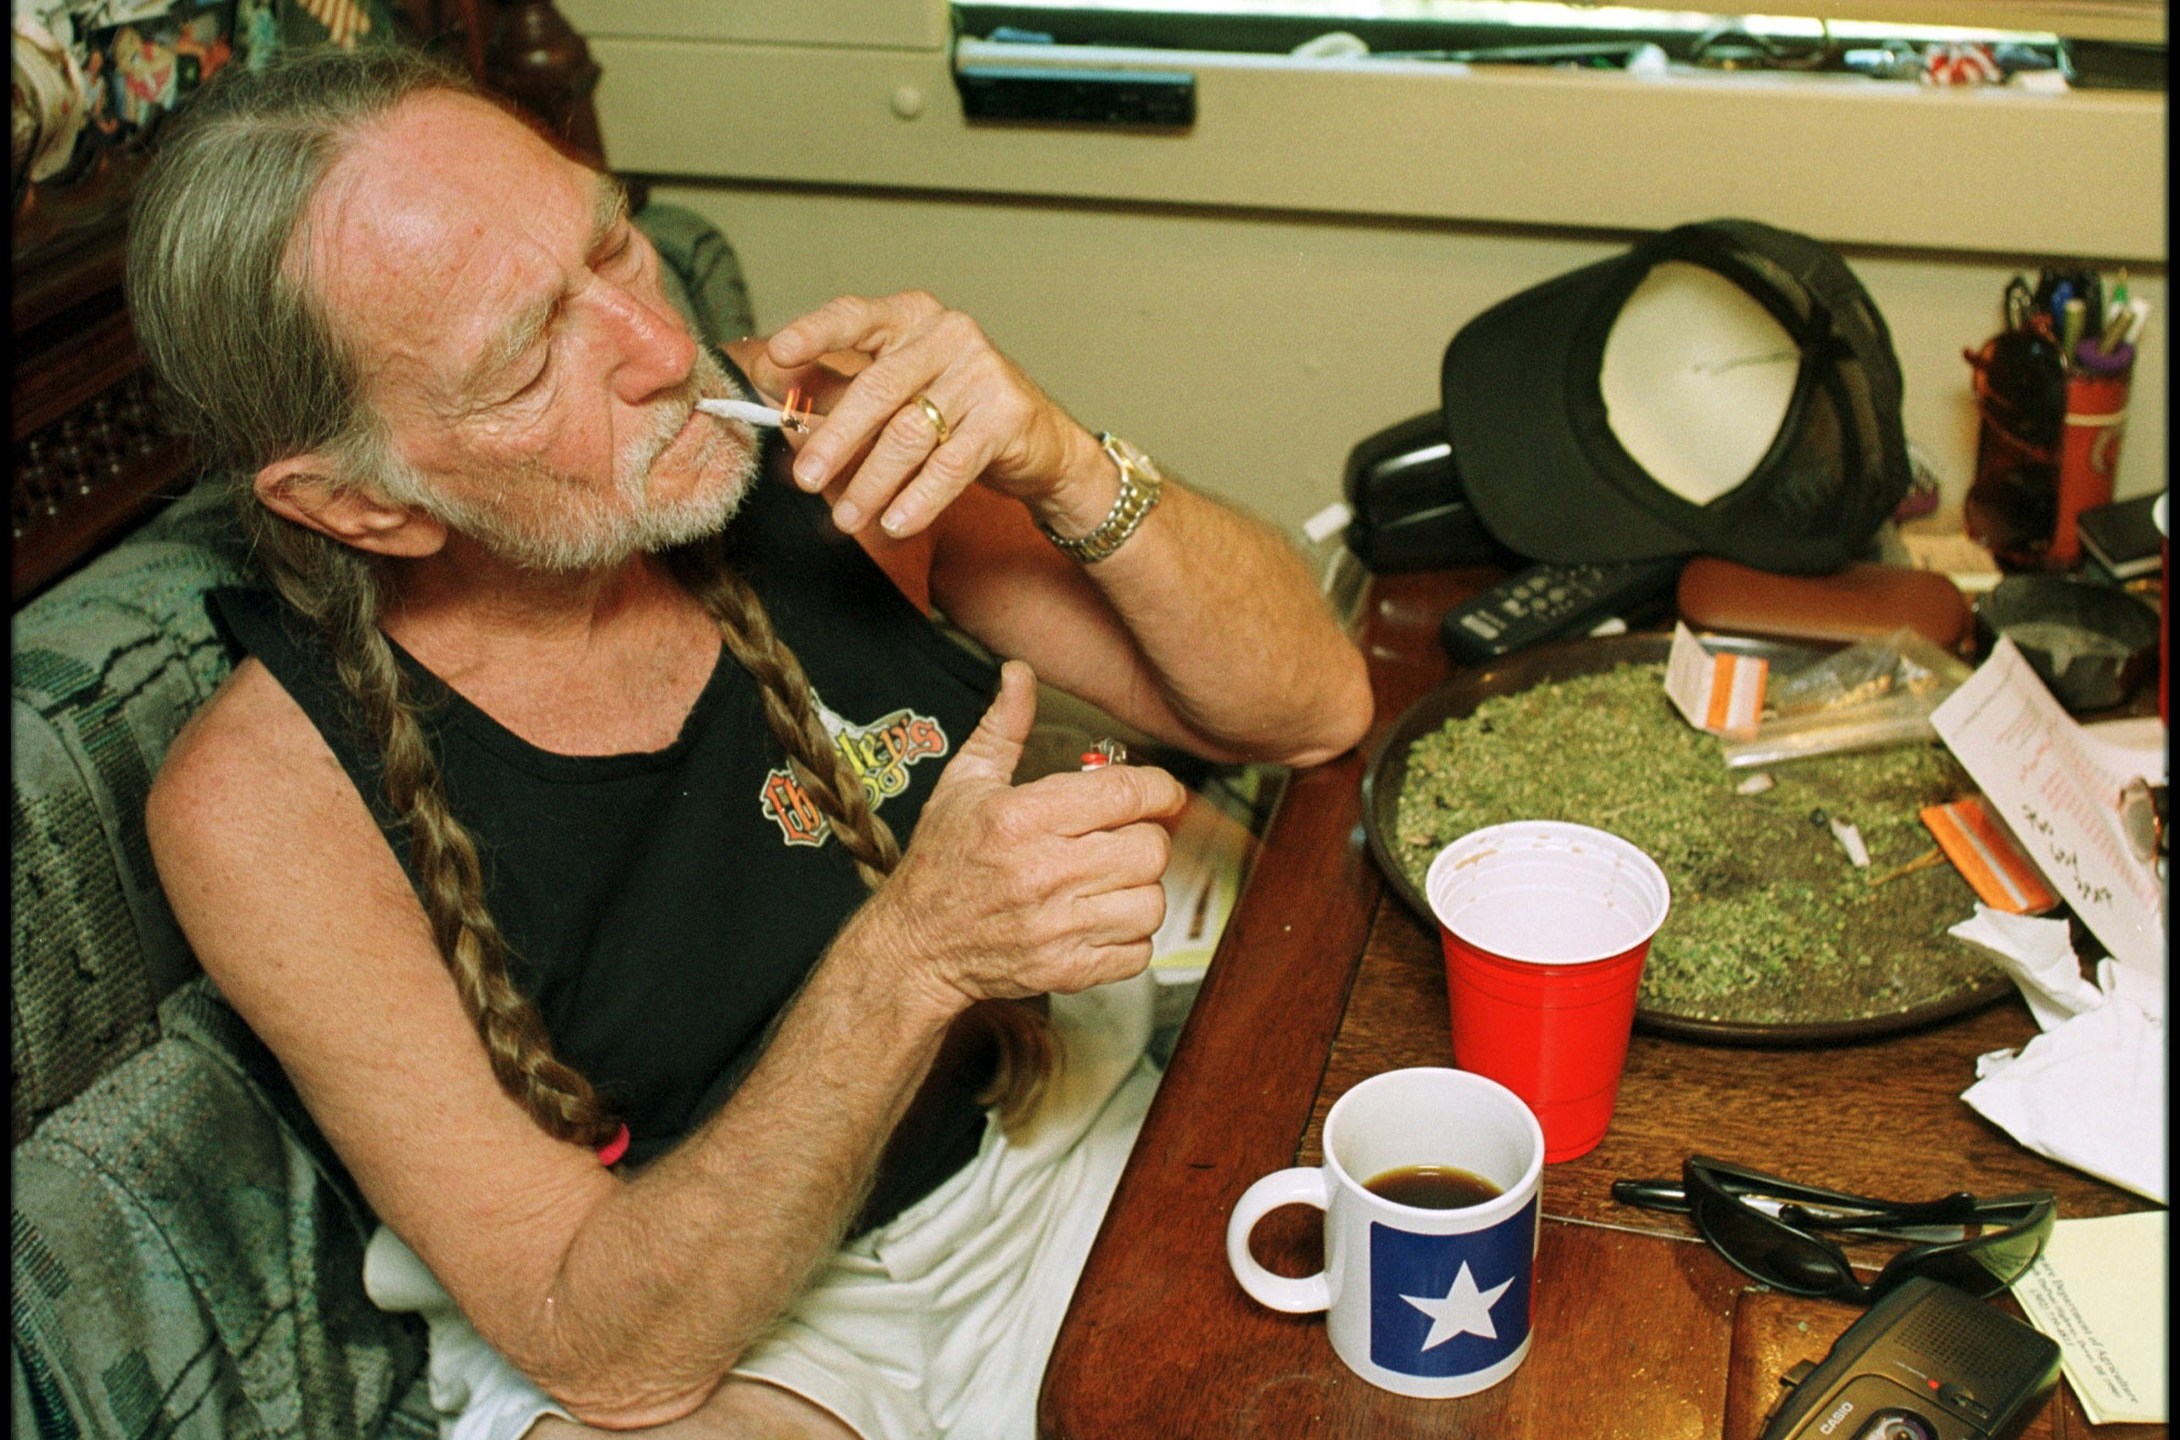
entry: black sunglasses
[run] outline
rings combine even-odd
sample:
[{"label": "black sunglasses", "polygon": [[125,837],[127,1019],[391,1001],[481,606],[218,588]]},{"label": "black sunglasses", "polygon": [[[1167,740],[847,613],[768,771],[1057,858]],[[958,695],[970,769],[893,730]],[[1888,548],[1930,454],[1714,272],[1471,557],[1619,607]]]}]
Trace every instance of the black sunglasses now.
[{"label": "black sunglasses", "polygon": [[[1738,1269],[1773,1288],[1797,1295],[1870,1303],[1911,1276],[1925,1276],[1985,1299],[2020,1279],[2048,1240],[2057,1212],[2055,1196],[2046,1190],[1982,1200],[1962,1191],[1919,1203],[1876,1200],[1789,1181],[1703,1156],[1691,1156],[1683,1165],[1682,1180],[1619,1180],[1611,1186],[1615,1200],[1647,1209],[1690,1214],[1706,1242]],[[1887,1263],[1872,1282],[1860,1281],[1843,1251],[1817,1231],[1916,1241]]]}]

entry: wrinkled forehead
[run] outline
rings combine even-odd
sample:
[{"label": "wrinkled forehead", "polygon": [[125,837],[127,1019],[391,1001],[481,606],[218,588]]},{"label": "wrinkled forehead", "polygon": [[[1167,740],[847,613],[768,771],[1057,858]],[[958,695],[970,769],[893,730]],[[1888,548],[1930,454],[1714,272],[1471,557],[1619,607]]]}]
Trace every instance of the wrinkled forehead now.
[{"label": "wrinkled forehead", "polygon": [[557,152],[534,132],[487,102],[453,92],[426,92],[367,125],[333,166],[310,205],[288,257],[291,270],[313,291],[332,324],[374,364],[456,363],[475,330],[524,302],[570,237],[589,229],[601,177]]}]

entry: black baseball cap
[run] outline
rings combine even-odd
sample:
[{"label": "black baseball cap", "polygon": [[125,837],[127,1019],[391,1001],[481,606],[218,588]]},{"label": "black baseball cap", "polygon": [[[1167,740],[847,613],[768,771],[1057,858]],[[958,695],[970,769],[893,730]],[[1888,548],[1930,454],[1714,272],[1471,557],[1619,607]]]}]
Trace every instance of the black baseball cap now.
[{"label": "black baseball cap", "polygon": [[1457,473],[1475,512],[1498,540],[1525,557],[1557,563],[1599,563],[1709,554],[1774,572],[1805,574],[1835,570],[1865,555],[1878,528],[1903,499],[1912,480],[1900,410],[1902,383],[1888,328],[1843,258],[1814,239],[1745,219],[1686,224],[1644,239],[1624,255],[1587,266],[1504,300],[1462,327],[1446,349],[1442,371],[1443,415]]}]

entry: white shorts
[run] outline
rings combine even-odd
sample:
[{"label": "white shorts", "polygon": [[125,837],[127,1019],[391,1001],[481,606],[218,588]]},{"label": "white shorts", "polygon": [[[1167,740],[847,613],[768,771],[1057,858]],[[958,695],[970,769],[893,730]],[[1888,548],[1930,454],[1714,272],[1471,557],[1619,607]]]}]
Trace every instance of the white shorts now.
[{"label": "white shorts", "polygon": [[[975,1159],[900,1216],[838,1250],[779,1326],[744,1356],[733,1374],[774,1384],[811,1400],[869,1440],[1030,1440],[1046,1358],[1159,1076],[1143,1053],[1150,1033],[1152,989],[1147,976],[1077,996],[1054,996],[1052,1012],[1063,1058],[1050,1095],[1027,1133],[1009,1142],[990,1124]],[[407,1246],[382,1226],[366,1249],[365,1289],[383,1309],[421,1313],[430,1329],[430,1388],[443,1440],[518,1440],[540,1416],[568,1414],[482,1340]]]}]

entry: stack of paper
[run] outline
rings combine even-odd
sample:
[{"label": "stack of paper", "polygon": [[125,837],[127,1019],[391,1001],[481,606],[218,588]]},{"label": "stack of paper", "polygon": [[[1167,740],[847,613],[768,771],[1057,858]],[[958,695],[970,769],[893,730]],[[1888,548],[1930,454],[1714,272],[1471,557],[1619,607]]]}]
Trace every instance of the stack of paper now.
[{"label": "stack of paper", "polygon": [[2104,734],[2092,734],[2060,707],[2010,640],[2001,636],[1985,664],[1930,717],[1934,727],[2054,889],[2118,962],[2164,984],[2166,972],[2164,894],[2153,864],[2130,853],[2117,804],[2122,787],[2138,776],[2163,783],[2162,730],[2155,748],[2117,745]]},{"label": "stack of paper", "polygon": [[2162,1211],[2058,1221],[2041,1257],[2011,1290],[2036,1328],[2060,1344],[2063,1370],[2090,1423],[2167,1423],[2167,1215]]}]

